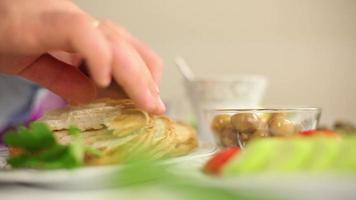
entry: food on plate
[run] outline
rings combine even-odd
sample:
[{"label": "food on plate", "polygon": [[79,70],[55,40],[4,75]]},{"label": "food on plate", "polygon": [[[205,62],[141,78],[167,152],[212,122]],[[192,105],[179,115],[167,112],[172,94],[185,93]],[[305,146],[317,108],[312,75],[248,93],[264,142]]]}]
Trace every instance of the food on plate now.
[{"label": "food on plate", "polygon": [[222,151],[211,158],[205,165],[204,170],[207,174],[230,176],[260,173],[290,173],[301,172],[320,173],[324,172],[345,173],[356,173],[356,137],[352,136],[344,137],[330,137],[337,134],[331,131],[309,131],[300,133],[293,137],[287,137],[269,138],[262,140],[255,140],[248,144],[245,149],[240,151],[238,147],[231,147]]},{"label": "food on plate", "polygon": [[[143,153],[150,156],[153,159],[159,159],[167,157],[179,156],[188,154],[196,148],[198,144],[196,131],[188,125],[176,122],[165,116],[158,116],[149,114],[144,111],[137,109],[131,101],[127,100],[122,100],[102,99],[86,105],[76,106],[69,106],[65,108],[48,112],[39,122],[43,123],[54,138],[58,146],[70,146],[77,140],[72,133],[73,125],[79,133],[82,142],[84,165],[102,165],[118,163],[123,163],[136,155]],[[10,144],[11,152],[18,152],[18,146]]]},{"label": "food on plate", "polygon": [[186,124],[182,123],[175,123],[173,128],[176,132],[176,139],[177,141],[171,153],[172,155],[177,156],[184,155],[191,151],[192,149],[193,148],[197,146],[197,141],[198,141],[195,129],[192,127]]},{"label": "food on plate", "polygon": [[340,133],[339,135],[337,132],[330,130],[309,130],[307,131],[303,131],[299,133],[299,135],[305,137],[318,136],[322,136],[336,138],[340,137]]},{"label": "food on plate", "polygon": [[241,133],[252,133],[256,131],[261,127],[259,126],[263,126],[261,119],[255,114],[253,113],[239,113],[232,116],[231,117],[231,123],[232,125],[236,130],[237,131]]},{"label": "food on plate", "polygon": [[84,155],[100,156],[100,152],[97,151],[88,146],[83,145],[79,129],[72,127],[70,127],[68,131],[73,137],[73,141],[67,145],[61,145],[56,141],[52,131],[44,123],[35,122],[30,124],[29,128],[20,127],[15,131],[10,131],[5,134],[4,140],[10,147],[10,156],[7,160],[8,164],[15,168],[41,168],[45,169],[66,168],[74,168],[83,165],[84,159]]},{"label": "food on plate", "polygon": [[230,115],[228,114],[219,114],[215,116],[212,120],[211,124],[211,128],[218,142],[219,146],[223,147],[238,146],[242,147],[246,145],[246,143],[253,139],[267,137],[282,137],[291,136],[296,134],[302,130],[301,125],[294,122],[288,119],[288,116],[284,113],[255,113],[253,111],[249,112],[243,112]]},{"label": "food on plate", "polygon": [[206,174],[219,175],[222,169],[226,162],[227,162],[236,154],[240,152],[240,148],[236,147],[230,147],[225,149],[224,149],[219,152],[212,157],[205,165],[203,170]]},{"label": "food on plate", "polygon": [[233,128],[231,122],[231,116],[226,114],[221,114],[223,115],[218,115],[214,117],[212,124],[212,129],[216,132],[222,132],[225,128],[229,127]]},{"label": "food on plate", "polygon": [[336,121],[334,124],[333,129],[338,132],[344,134],[348,134],[352,135],[356,134],[356,125],[350,122],[346,121]]},{"label": "food on plate", "polygon": [[285,117],[285,116],[276,114],[278,115],[274,115],[269,119],[268,124],[271,135],[276,136],[290,136],[295,134],[299,131],[296,125]]},{"label": "food on plate", "polygon": [[211,125],[212,130],[216,133],[219,140],[221,146],[234,146],[237,142],[237,134],[231,122],[231,117],[232,116],[223,114],[224,115],[219,115],[215,116]]}]

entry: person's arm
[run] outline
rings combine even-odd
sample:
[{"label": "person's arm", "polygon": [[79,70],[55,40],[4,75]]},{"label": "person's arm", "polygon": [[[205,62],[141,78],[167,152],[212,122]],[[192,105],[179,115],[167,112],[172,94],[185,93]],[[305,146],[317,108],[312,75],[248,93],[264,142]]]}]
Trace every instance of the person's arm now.
[{"label": "person's arm", "polygon": [[[71,102],[78,103],[88,102],[96,97],[96,85],[103,87],[108,86],[113,78],[124,90],[129,97],[141,108],[153,113],[161,114],[165,109],[159,95],[158,84],[162,70],[162,61],[152,50],[125,30],[109,21],[103,21],[99,23],[92,17],[84,12],[70,1],[66,0],[0,0],[0,73],[19,75],[46,87]],[[82,60],[87,64],[90,75],[90,79],[72,65],[66,64],[68,60]],[[63,54],[67,54],[67,59],[60,59]]]}]

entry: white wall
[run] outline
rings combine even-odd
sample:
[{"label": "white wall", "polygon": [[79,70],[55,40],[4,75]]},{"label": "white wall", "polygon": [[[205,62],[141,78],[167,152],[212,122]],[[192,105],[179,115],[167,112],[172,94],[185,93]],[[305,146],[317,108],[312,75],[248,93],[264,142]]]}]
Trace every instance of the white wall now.
[{"label": "white wall", "polygon": [[321,106],[324,110],[323,123],[329,123],[335,119],[348,119],[356,122],[356,1],[350,0],[212,0],[75,0],[81,7],[99,18],[109,18],[126,27],[133,33],[148,43],[161,54],[165,61],[165,76],[161,86],[163,98],[178,98],[182,94],[181,79],[172,61],[176,54],[182,54],[189,62],[196,74],[250,74],[255,73],[268,76],[271,81],[265,101],[266,105],[286,104],[295,105],[303,104]]}]

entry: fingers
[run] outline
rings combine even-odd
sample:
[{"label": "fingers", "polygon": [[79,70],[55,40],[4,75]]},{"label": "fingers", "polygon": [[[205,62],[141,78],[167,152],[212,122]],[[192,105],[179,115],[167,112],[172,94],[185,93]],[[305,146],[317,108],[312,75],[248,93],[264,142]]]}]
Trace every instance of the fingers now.
[{"label": "fingers", "polygon": [[117,84],[113,82],[110,86],[104,89],[98,89],[97,92],[97,98],[104,98],[121,99],[127,99],[128,97],[124,90]]},{"label": "fingers", "polygon": [[123,42],[122,44],[118,43],[113,47],[114,55],[113,70],[113,74],[115,78],[123,87],[129,96],[131,98],[136,102],[137,106],[148,111],[153,113],[160,114],[165,110],[164,106],[159,96],[159,92],[157,87],[150,74],[147,70],[148,70],[144,63],[132,48],[128,44]]},{"label": "fingers", "polygon": [[[147,59],[143,60],[140,54],[132,45],[127,42],[125,38],[114,29],[107,26],[101,29],[94,26],[91,18],[76,14],[71,16],[67,14],[67,16],[51,14],[42,20],[49,26],[44,26],[44,30],[39,31],[40,37],[46,49],[51,49],[55,50],[57,48],[70,50],[80,54],[84,59],[89,67],[90,75],[98,85],[106,86],[110,83],[111,73],[116,80],[124,89],[128,96],[134,100],[137,106],[150,112],[159,114],[164,112],[165,108],[160,98],[157,85],[149,69],[154,69],[155,77],[158,79],[160,75],[157,67],[147,67],[146,62],[154,65],[155,59],[148,59],[149,53],[144,54]],[[52,41],[47,39],[52,37]]]},{"label": "fingers", "polygon": [[47,88],[67,100],[68,102],[78,104],[83,103],[87,103],[95,99],[96,95],[96,88],[93,82],[84,75],[78,70],[74,67],[59,61],[52,57],[47,54],[42,56],[34,62],[18,74],[23,77],[39,84]]},{"label": "fingers", "polygon": [[147,45],[137,39],[132,37],[133,38],[129,38],[130,43],[132,44],[139,53],[144,60],[149,69],[156,83],[159,83],[161,79],[162,75],[163,67],[163,62],[159,56],[149,48],[148,47]]},{"label": "fingers", "polygon": [[[157,83],[160,79],[162,68],[162,64],[157,55],[146,46],[136,39],[111,25],[105,26],[95,27],[92,18],[82,13],[78,14],[60,13],[51,13],[42,15],[37,23],[33,23],[34,33],[44,52],[52,51],[64,50],[77,53],[82,57],[89,68],[90,75],[97,84],[104,87],[109,85],[111,80],[111,75],[121,85],[129,97],[136,103],[138,107],[153,113],[160,114],[164,112],[165,108],[160,98]],[[55,86],[48,77],[42,78],[31,72],[46,63],[49,64],[48,59],[41,58],[36,65],[23,72],[26,77],[37,82],[59,94],[67,98],[71,95],[74,95],[70,101],[85,101],[88,97],[83,94],[84,98],[80,95],[69,92],[63,86],[70,87],[72,84],[62,82],[60,87]],[[71,80],[72,77],[60,77],[64,80]],[[57,69],[59,65],[57,62],[51,70]],[[55,81],[59,82],[57,77],[52,77]],[[54,71],[40,73],[43,74],[49,73]],[[83,81],[83,77],[78,79]],[[71,69],[72,73],[75,69]],[[56,72],[61,74],[61,71]],[[83,89],[88,90],[88,88]]]},{"label": "fingers", "polygon": [[[156,113],[164,112],[164,106],[159,96],[157,84],[160,78],[162,70],[162,63],[157,55],[145,45],[130,35],[123,29],[112,24],[104,32],[95,26],[94,19],[81,10],[70,1],[38,1],[12,3],[6,2],[9,8],[5,7],[5,12],[1,12],[6,18],[1,35],[1,53],[5,55],[12,55],[32,58],[24,61],[31,63],[27,68],[18,67],[13,70],[7,70],[8,73],[19,74],[44,86],[71,101],[78,102],[85,102],[95,97],[95,87],[91,85],[89,80],[74,67],[63,63],[47,55],[35,60],[38,56],[48,52],[66,51],[79,54],[88,67],[91,78],[100,86],[108,86],[113,76],[126,92],[129,97],[133,99],[140,108]],[[72,56],[53,54],[62,61],[72,64],[77,61]]]},{"label": "fingers", "polygon": [[[80,54],[88,65],[91,76],[98,85],[103,86],[109,85],[112,75],[123,88],[129,97],[133,99],[137,106],[150,112],[160,114],[166,109],[160,98],[157,83],[161,74],[161,66],[160,62],[149,49],[137,41],[131,44],[127,39],[128,37],[120,35],[118,31],[110,26],[94,27],[92,18],[77,14],[64,16],[60,14],[57,15],[53,14],[41,20],[48,25],[38,29],[38,33],[42,39],[41,41],[46,49],[66,49]],[[149,63],[150,67],[145,64]]]},{"label": "fingers", "polygon": [[106,20],[101,22],[100,26],[104,26],[108,29],[109,29],[119,36],[126,39],[135,49],[139,54],[142,58],[148,67],[156,83],[159,83],[160,80],[162,75],[163,67],[163,62],[161,58],[151,49],[145,44],[133,36],[123,28],[118,26],[114,24],[110,21]]},{"label": "fingers", "polygon": [[101,29],[108,39],[112,45],[113,55],[113,75],[116,80],[124,89],[128,96],[134,100],[138,107],[139,107],[153,113],[160,114],[164,112],[165,108],[163,103],[159,96],[159,91],[158,87],[151,74],[146,64],[141,57],[137,52],[134,47],[130,44],[123,38],[114,31],[106,26],[100,26]]},{"label": "fingers", "polygon": [[82,57],[78,54],[70,53],[63,51],[56,51],[52,52],[48,52],[51,56],[62,62],[66,63],[66,64],[78,67],[82,62]]},{"label": "fingers", "polygon": [[111,72],[112,54],[110,46],[102,33],[94,26],[91,18],[81,14],[65,14],[52,13],[51,15],[47,15],[42,17],[36,29],[36,33],[40,39],[40,42],[45,50],[51,50],[66,49],[77,53],[82,56],[89,67],[89,70],[95,82],[100,86],[104,87],[109,85],[111,78]]}]

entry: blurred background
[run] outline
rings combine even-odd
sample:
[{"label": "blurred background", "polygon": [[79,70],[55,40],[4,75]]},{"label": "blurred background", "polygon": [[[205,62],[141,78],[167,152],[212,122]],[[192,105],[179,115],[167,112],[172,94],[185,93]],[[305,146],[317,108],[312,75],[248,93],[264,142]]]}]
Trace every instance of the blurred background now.
[{"label": "blurred background", "polygon": [[258,74],[267,76],[270,81],[263,105],[309,105],[318,106],[323,108],[322,124],[330,124],[336,119],[345,119],[356,122],[356,0],[251,0],[247,1],[237,0],[135,0],[107,0],[103,1],[93,0],[74,0],[78,5],[99,19],[108,18],[125,27],[135,35],[145,41],[161,55],[165,62],[164,78],[161,84],[161,92],[163,97],[167,102],[180,101],[184,93],[182,78],[173,61],[176,56],[180,55],[184,57],[197,75],[206,75],[213,76],[224,74]]}]

